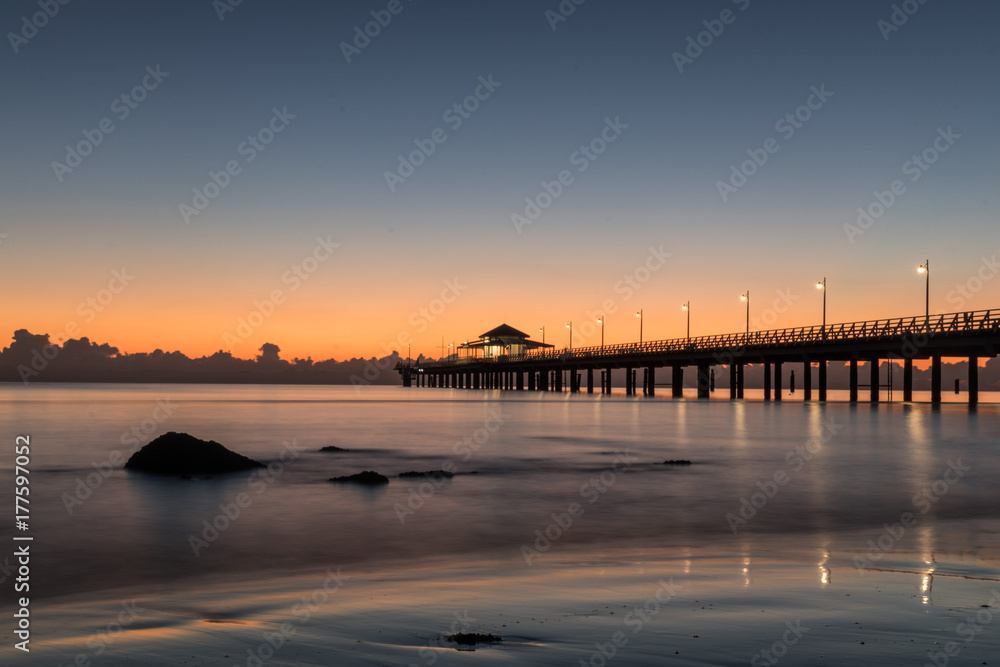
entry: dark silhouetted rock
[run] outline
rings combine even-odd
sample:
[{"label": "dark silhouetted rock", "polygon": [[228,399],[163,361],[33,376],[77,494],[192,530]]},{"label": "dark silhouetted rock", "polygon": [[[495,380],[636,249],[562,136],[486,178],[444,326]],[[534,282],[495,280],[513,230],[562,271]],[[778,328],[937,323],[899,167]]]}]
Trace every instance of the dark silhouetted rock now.
[{"label": "dark silhouetted rock", "polygon": [[327,481],[334,482],[349,482],[370,485],[374,485],[389,484],[389,478],[374,471],[364,471],[353,475],[331,478]]},{"label": "dark silhouetted rock", "polygon": [[351,451],[347,449],[336,446],[331,445],[322,447],[319,451],[324,452],[334,452]]},{"label": "dark silhouetted rock", "polygon": [[266,467],[261,463],[232,451],[215,441],[205,441],[185,433],[169,432],[156,438],[133,454],[125,464],[125,469],[163,475],[212,475]]},{"label": "dark silhouetted rock", "polygon": [[666,465],[670,465],[683,466],[690,465],[693,463],[689,460],[667,460],[663,462]]},{"label": "dark silhouetted rock", "polygon": [[398,477],[403,478],[426,477],[451,479],[454,475],[454,473],[441,470],[432,470],[423,472],[411,471],[400,473]]},{"label": "dark silhouetted rock", "polygon": [[447,637],[448,641],[463,646],[474,646],[478,644],[491,643],[498,643],[502,641],[501,637],[492,634],[476,633],[457,633]]}]

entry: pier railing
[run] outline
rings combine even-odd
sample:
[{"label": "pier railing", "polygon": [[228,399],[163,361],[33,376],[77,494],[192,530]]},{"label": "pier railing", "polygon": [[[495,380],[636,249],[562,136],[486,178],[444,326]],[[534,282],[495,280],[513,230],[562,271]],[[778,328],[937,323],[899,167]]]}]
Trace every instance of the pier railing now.
[{"label": "pier railing", "polygon": [[[589,359],[667,353],[689,352],[699,354],[720,350],[767,348],[813,344],[821,345],[842,342],[871,342],[903,338],[925,336],[930,338],[967,333],[1000,332],[1000,310],[994,309],[935,315],[907,317],[746,332],[587,347],[537,350],[520,355],[511,355],[494,358],[475,358],[459,359],[457,363],[514,363],[553,360],[563,361],[583,357]],[[444,362],[440,364],[433,362],[425,366],[452,365],[456,362]]]}]

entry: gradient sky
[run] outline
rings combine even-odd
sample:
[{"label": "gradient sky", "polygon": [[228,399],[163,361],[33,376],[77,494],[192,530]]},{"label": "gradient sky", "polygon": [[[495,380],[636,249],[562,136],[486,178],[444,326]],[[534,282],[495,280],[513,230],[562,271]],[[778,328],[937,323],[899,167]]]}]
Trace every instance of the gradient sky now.
[{"label": "gradient sky", "polygon": [[[986,1],[927,1],[886,39],[878,21],[892,22],[893,2],[618,2],[587,0],[553,30],[546,11],[558,12],[559,1],[441,2],[401,0],[402,10],[348,63],[341,46],[390,2],[243,2],[220,18],[212,2],[69,2],[25,41],[13,38],[40,9],[37,1],[13,0],[0,6],[1,49],[0,265],[6,285],[0,332],[24,328],[58,338],[73,323],[81,334],[129,352],[177,349],[194,357],[223,349],[250,358],[265,341],[280,345],[283,358],[381,356],[393,348],[438,356],[441,343],[470,339],[503,321],[562,346],[572,319],[575,346],[601,342],[591,323],[611,299],[606,342],[636,341],[641,307],[645,339],[684,336],[683,301],[692,301],[692,335],[740,331],[746,324],[741,292],[751,291],[751,315],[770,328],[819,323],[823,303],[815,281],[829,279],[828,322],[923,314],[924,282],[915,267],[930,258],[932,313],[1000,307],[1000,268],[987,261],[1000,252],[998,93],[1000,4]],[[178,209],[233,159],[242,171],[188,224]],[[516,230],[511,218],[565,169],[574,180],[533,223]],[[392,192],[384,176],[439,127],[448,138]],[[772,136],[779,149],[723,202],[717,185]],[[898,178],[906,189],[875,223],[851,240],[844,229]],[[115,127],[61,182],[53,167],[106,117]],[[572,154],[599,136],[609,118],[629,126],[582,173]],[[732,21],[680,72],[673,58],[726,9]],[[295,116],[251,162],[239,146],[270,123],[275,108]],[[443,115],[491,76],[500,85],[455,129]],[[158,66],[167,75],[123,120],[113,103]],[[789,138],[775,123],[807,102],[813,87],[834,93]],[[239,343],[227,336],[276,289],[285,300]],[[950,128],[957,137],[915,181],[903,168]],[[285,273],[313,254],[320,237],[340,246],[297,286]],[[646,263],[652,246],[672,256],[634,290],[618,282]],[[112,298],[102,291],[123,267],[133,278]],[[434,302],[457,281],[457,298]],[[86,303],[104,297],[100,312]]]}]

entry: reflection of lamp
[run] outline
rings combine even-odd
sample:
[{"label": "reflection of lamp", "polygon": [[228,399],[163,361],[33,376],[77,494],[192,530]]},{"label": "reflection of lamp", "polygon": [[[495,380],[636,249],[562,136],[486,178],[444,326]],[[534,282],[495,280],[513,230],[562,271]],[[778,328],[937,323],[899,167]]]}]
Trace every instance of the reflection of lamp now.
[{"label": "reflection of lamp", "polygon": [[824,550],[822,560],[818,565],[820,572],[820,580],[822,585],[827,585],[831,582],[832,574],[830,569],[827,565],[829,558],[829,552]]},{"label": "reflection of lamp", "polygon": [[933,577],[933,570],[930,571],[922,576],[921,586],[922,600],[923,604],[928,604],[932,602],[931,593],[932,593]]},{"label": "reflection of lamp", "polygon": [[751,567],[750,569],[751,559],[748,553],[743,558],[743,564],[744,566],[741,571],[744,576],[744,586],[749,587],[751,583],[750,573]]}]

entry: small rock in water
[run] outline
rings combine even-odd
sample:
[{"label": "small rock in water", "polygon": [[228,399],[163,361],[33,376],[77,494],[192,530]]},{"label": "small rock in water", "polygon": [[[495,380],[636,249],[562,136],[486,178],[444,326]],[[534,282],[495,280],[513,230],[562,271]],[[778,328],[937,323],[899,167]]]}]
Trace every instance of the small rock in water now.
[{"label": "small rock in water", "polygon": [[136,470],[153,474],[186,476],[197,475],[212,475],[265,467],[264,464],[232,451],[215,441],[205,441],[185,433],[171,432],[157,437],[132,455],[125,464],[125,469]]},{"label": "small rock in water", "polygon": [[690,465],[693,463],[689,460],[667,460],[663,462],[666,465]]},{"label": "small rock in water", "polygon": [[455,643],[461,646],[472,646],[483,643],[498,643],[502,641],[501,637],[492,634],[476,633],[456,633],[447,638],[449,642]]},{"label": "small rock in water", "polygon": [[333,482],[351,482],[369,485],[374,485],[389,484],[389,478],[374,471],[364,471],[353,475],[330,478],[328,481]]},{"label": "small rock in water", "polygon": [[324,452],[330,452],[351,451],[347,449],[336,446],[331,445],[322,447],[319,451]]},{"label": "small rock in water", "polygon": [[426,476],[434,478],[452,478],[455,473],[441,470],[432,470],[423,472],[411,471],[401,473],[397,476],[401,478],[421,477]]}]

